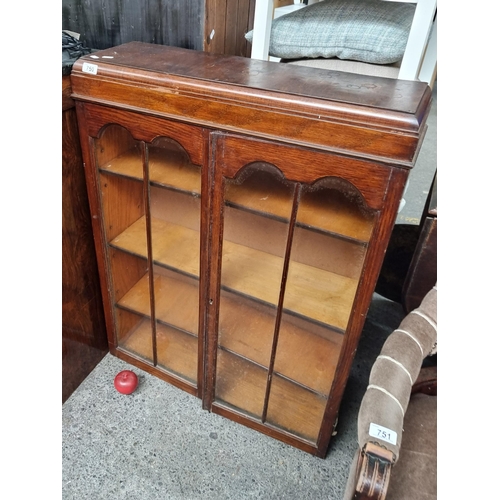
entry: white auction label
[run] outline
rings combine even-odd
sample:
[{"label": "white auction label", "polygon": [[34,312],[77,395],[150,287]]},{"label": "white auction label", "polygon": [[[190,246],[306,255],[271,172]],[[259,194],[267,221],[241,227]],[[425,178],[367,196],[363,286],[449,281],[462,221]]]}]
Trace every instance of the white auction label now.
[{"label": "white auction label", "polygon": [[82,66],[82,72],[89,73],[95,75],[96,75],[98,70],[98,66],[94,64],[89,64],[91,63],[84,62]]},{"label": "white auction label", "polygon": [[377,438],[395,445],[397,444],[397,433],[394,431],[374,423],[370,423],[369,431],[369,435],[373,437]]}]

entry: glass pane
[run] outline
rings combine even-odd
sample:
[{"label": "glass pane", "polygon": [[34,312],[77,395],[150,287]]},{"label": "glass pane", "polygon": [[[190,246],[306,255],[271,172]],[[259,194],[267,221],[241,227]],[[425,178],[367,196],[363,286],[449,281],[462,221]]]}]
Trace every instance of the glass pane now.
[{"label": "glass pane", "polygon": [[222,288],[219,315],[219,327],[216,387],[216,399],[258,418],[262,416],[276,320],[293,197],[294,185],[285,181],[282,175],[276,168],[264,163],[256,163],[246,167],[235,180],[226,181],[222,254],[221,283]]},{"label": "glass pane", "polygon": [[148,146],[148,163],[150,203],[151,244],[154,278],[154,291],[157,364],[169,372],[195,385],[197,381],[198,355],[199,286],[200,246],[200,215],[201,171],[200,167],[191,163],[185,150],[177,143],[167,138],[159,138]]},{"label": "glass pane", "polygon": [[313,442],[317,439],[331,386],[334,378],[343,340],[343,334],[348,324],[355,295],[363,267],[367,246],[375,220],[374,213],[367,209],[359,192],[350,184],[343,180],[327,177],[310,186],[302,186],[295,227],[284,300],[284,312],[281,325],[271,386],[267,418],[269,423],[299,435]]},{"label": "glass pane", "polygon": [[286,310],[342,332],[346,329],[360,276],[362,271],[368,242],[375,222],[374,214],[366,208],[361,195],[354,186],[344,180],[333,178],[325,178],[310,186],[303,186],[297,217],[284,305]]},{"label": "glass pane", "polygon": [[317,440],[319,431],[326,407],[327,399],[321,396],[275,374],[272,379],[267,416],[267,422],[301,437],[308,440],[314,444]]},{"label": "glass pane", "polygon": [[108,257],[111,268],[112,284],[112,293],[118,346],[152,363],[153,355],[149,277],[147,261],[147,242],[145,216],[145,205],[143,183],[143,165],[140,144],[134,140],[126,129],[117,125],[110,125],[103,130],[99,138],[94,142],[98,167]]}]

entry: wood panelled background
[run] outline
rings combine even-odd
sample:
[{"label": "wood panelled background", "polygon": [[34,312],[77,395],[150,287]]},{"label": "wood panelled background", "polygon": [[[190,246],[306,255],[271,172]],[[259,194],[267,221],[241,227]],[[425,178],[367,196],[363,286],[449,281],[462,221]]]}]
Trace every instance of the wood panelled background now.
[{"label": "wood panelled background", "polygon": [[243,35],[253,27],[255,0],[62,0],[62,28],[80,33],[80,39],[90,48],[103,49],[133,41],[140,41],[231,55],[250,56],[251,47]]},{"label": "wood panelled background", "polygon": [[107,48],[131,41],[139,41],[201,50],[203,46],[204,0],[62,0],[62,28],[80,33],[80,40],[84,41],[87,46],[97,49]]},{"label": "wood panelled background", "polygon": [[204,50],[214,53],[250,57],[251,51],[251,46],[244,37],[245,33],[253,28],[253,21],[255,9],[255,0],[206,0],[205,13],[205,41]]}]

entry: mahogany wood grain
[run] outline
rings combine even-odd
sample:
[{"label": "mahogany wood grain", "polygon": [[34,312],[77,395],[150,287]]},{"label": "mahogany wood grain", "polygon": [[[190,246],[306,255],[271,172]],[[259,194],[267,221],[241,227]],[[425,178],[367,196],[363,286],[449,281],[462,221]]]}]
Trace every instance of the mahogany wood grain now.
[{"label": "mahogany wood grain", "polygon": [[62,76],[62,110],[63,112],[67,110],[75,107],[74,101],[71,97],[72,90],[71,85],[71,80],[69,75]]},{"label": "mahogany wood grain", "polygon": [[[241,168],[249,164],[264,161],[275,166],[282,172],[286,179],[311,184],[323,177],[332,176],[346,180],[358,189],[368,206],[372,208],[380,208],[384,199],[386,186],[391,174],[391,170],[382,164],[378,169],[376,163],[339,155],[334,155],[321,151],[299,148],[267,141],[243,138],[231,134],[226,136],[220,144],[218,165],[222,170],[223,175],[229,178],[236,178]],[[366,169],[370,170],[370,176],[365,175]]]},{"label": "mahogany wood grain", "polygon": [[69,76],[63,76],[62,81],[62,403],[66,401],[80,384],[108,352],[108,347],[95,250],[94,246],[88,196],[78,130],[75,103],[71,97],[71,84]]},{"label": "mahogany wood grain", "polygon": [[[120,127],[129,132],[133,139],[152,143],[156,138],[167,137],[179,143],[187,153],[191,162],[196,165],[204,165],[204,149],[205,141],[203,128],[195,127],[181,123],[163,120],[154,117],[122,110],[87,104],[82,111],[85,117],[85,121],[89,127],[88,132],[89,136],[104,138],[109,126],[114,123],[121,123]],[[112,143],[118,146],[118,142]],[[111,161],[112,157],[106,161]]]},{"label": "mahogany wood grain", "polygon": [[298,144],[312,144],[340,152],[352,152],[362,157],[390,159],[412,165],[423,138],[421,126],[428,114],[431,91],[427,85],[420,82],[400,81],[304,67],[287,65],[231,56],[220,56],[177,48],[133,42],[102,51],[97,55],[113,57],[99,61],[97,76],[82,72],[82,64],[87,63],[95,64],[95,60],[85,57],[76,61],[72,75],[73,97],[109,105],[119,101],[122,108],[133,110],[148,109],[149,113],[225,130],[245,131],[255,136],[268,137]]}]

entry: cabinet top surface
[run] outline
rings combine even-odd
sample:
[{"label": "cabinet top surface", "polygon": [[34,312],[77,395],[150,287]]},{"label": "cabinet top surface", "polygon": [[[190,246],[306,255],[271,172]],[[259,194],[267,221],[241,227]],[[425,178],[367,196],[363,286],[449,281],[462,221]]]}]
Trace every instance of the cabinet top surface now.
[{"label": "cabinet top surface", "polygon": [[276,92],[304,98],[311,98],[376,108],[416,115],[425,95],[429,90],[426,83],[368,76],[335,71],[289,65],[234,56],[216,55],[200,51],[140,42],[131,42],[118,46],[103,50],[89,56],[85,56],[80,60],[99,66],[128,68],[139,73],[154,73],[233,85],[257,90]]}]

